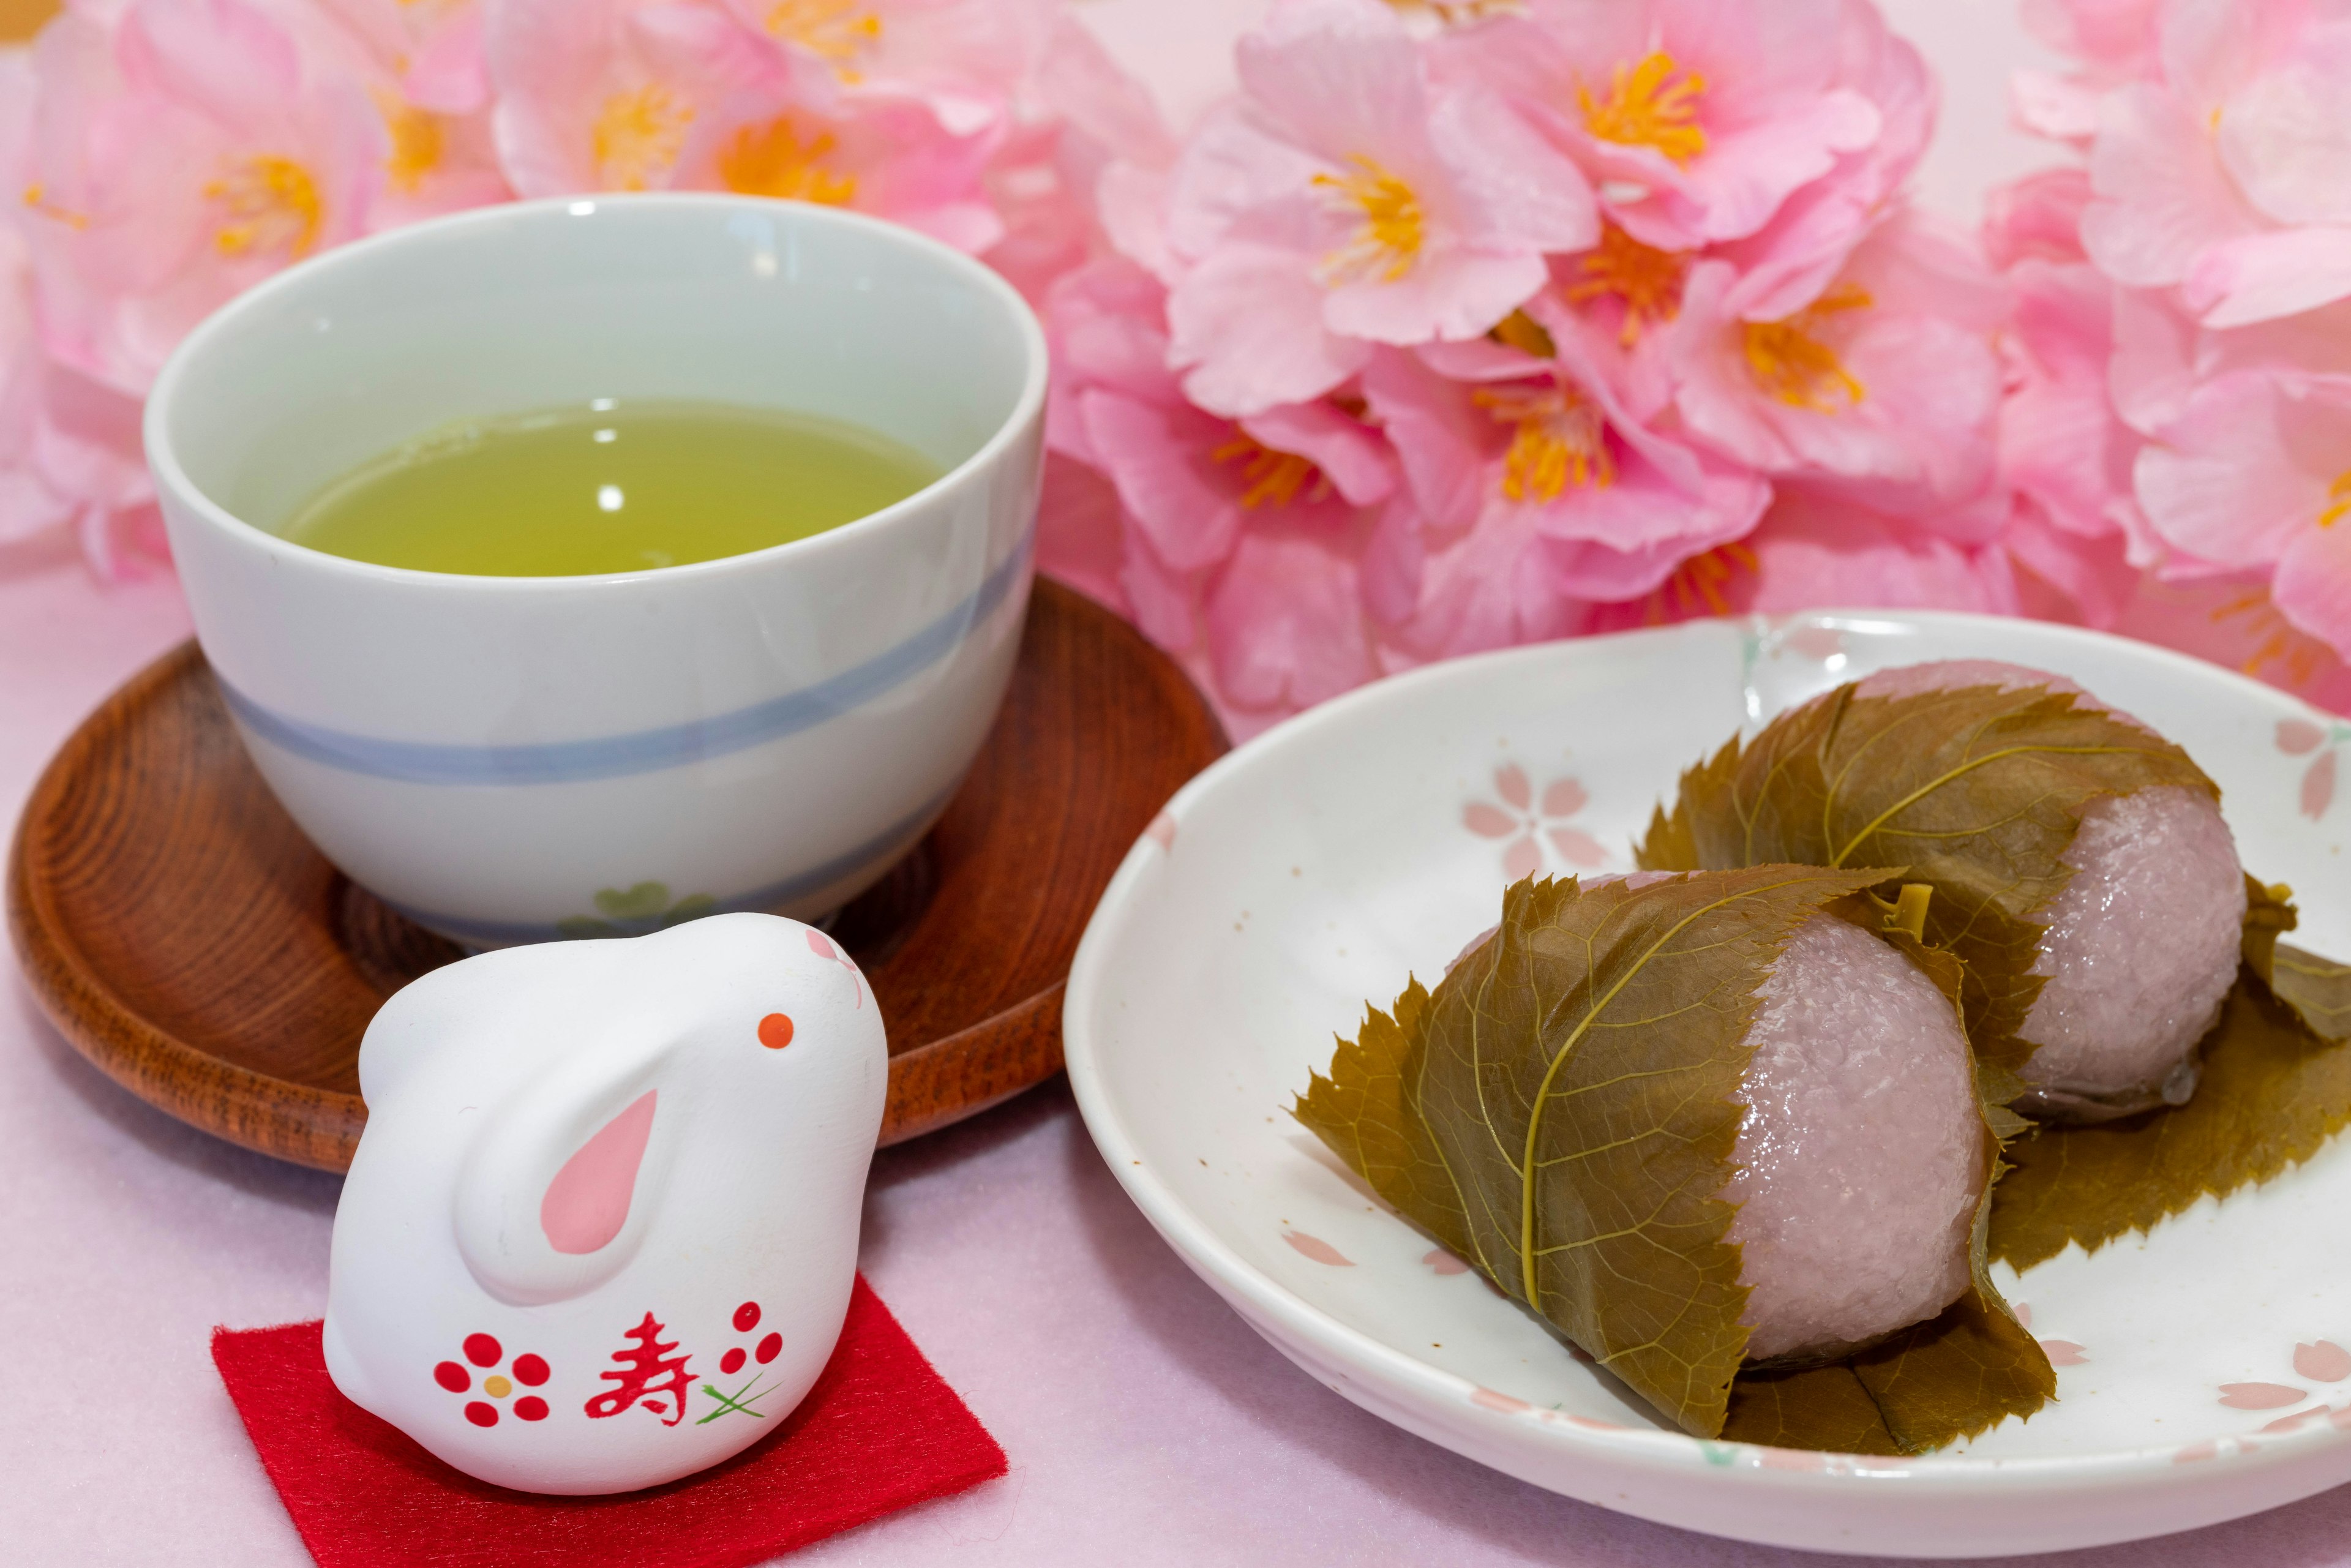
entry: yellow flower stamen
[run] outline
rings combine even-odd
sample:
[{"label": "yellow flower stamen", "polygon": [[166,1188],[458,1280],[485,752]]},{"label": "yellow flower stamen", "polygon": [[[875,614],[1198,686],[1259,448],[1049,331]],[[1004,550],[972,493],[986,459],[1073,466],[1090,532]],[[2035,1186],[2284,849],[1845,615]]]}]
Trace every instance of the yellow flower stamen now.
[{"label": "yellow flower stamen", "polygon": [[445,137],[441,116],[388,98],[381,106],[392,146],[385,163],[387,183],[395,191],[411,194],[420,187],[423,178],[440,166],[445,152]]},{"label": "yellow flower stamen", "polygon": [[1707,88],[1705,77],[1694,71],[1684,72],[1671,56],[1660,50],[1630,66],[1620,64],[1613,70],[1609,97],[1604,101],[1595,99],[1588,88],[1579,87],[1578,95],[1587,131],[1598,140],[1622,144],[1653,146],[1677,163],[1685,163],[1705,152],[1708,144],[1705,130],[1697,123],[1698,105]]},{"label": "yellow flower stamen", "polygon": [[642,191],[668,172],[680,152],[695,111],[660,83],[651,83],[632,91],[615,93],[606,100],[591,131],[593,158],[602,183],[609,189]]},{"label": "yellow flower stamen", "polygon": [[[2331,651],[2287,622],[2263,589],[2254,588],[2232,598],[2210,611],[2210,619],[2216,624],[2242,616],[2248,621],[2252,634],[2262,639],[2240,666],[2246,674],[2257,676],[2267,664],[2283,664],[2288,685],[2295,690],[2306,687],[2325,664],[2332,662]],[[2337,480],[2335,489],[2341,492],[2351,480],[2351,473]],[[2167,592],[2160,585],[2150,585],[2147,591],[2160,598]]]},{"label": "yellow flower stamen", "polygon": [[831,64],[841,81],[853,83],[861,78],[854,63],[860,55],[878,42],[883,33],[883,21],[875,12],[859,10],[860,0],[778,0],[767,14],[765,26],[771,36],[810,50]]},{"label": "yellow flower stamen", "polygon": [[836,139],[830,131],[818,133],[804,144],[788,115],[761,127],[747,127],[739,131],[717,162],[722,183],[739,193],[799,200],[842,206],[852,201],[858,185],[854,175],[835,172],[824,166],[823,160],[836,149]]},{"label": "yellow flower stamen", "polygon": [[1619,338],[1627,346],[1636,341],[1646,326],[1670,320],[1677,315],[1687,265],[1686,256],[1648,246],[1635,240],[1614,225],[1605,225],[1598,245],[1577,261],[1582,280],[1568,287],[1566,297],[1574,304],[1611,296],[1622,299],[1625,313]]},{"label": "yellow flower stamen", "polygon": [[1329,481],[1311,461],[1298,455],[1269,447],[1236,426],[1232,437],[1210,452],[1211,460],[1220,463],[1238,462],[1246,487],[1240,498],[1241,507],[1250,510],[1265,505],[1290,506],[1311,480],[1308,499],[1320,499],[1330,493]]},{"label": "yellow flower stamen", "polygon": [[1520,308],[1513,311],[1489,331],[1489,337],[1499,343],[1537,358],[1549,359],[1556,357],[1556,346],[1548,330]]},{"label": "yellow flower stamen", "polygon": [[1647,600],[1644,620],[1652,625],[1665,622],[1671,609],[1689,616],[1702,612],[1718,616],[1729,614],[1731,607],[1722,590],[1741,569],[1753,573],[1761,564],[1751,548],[1735,540],[1687,559]]},{"label": "yellow flower stamen", "polygon": [[2347,470],[2332,480],[2328,493],[2328,504],[2321,512],[2317,520],[2321,528],[2330,527],[2351,511],[2351,470]]},{"label": "yellow flower stamen", "polygon": [[1834,350],[1813,334],[1834,315],[1869,308],[1875,302],[1867,291],[1854,284],[1838,285],[1802,311],[1779,321],[1743,323],[1744,350],[1750,371],[1763,389],[1786,404],[1832,413],[1864,401],[1865,386],[1848,371]]},{"label": "yellow flower stamen", "polygon": [[1492,16],[1520,14],[1525,10],[1524,0],[1386,0],[1391,8],[1403,13],[1429,15],[1444,26],[1464,26]]},{"label": "yellow flower stamen", "polygon": [[214,239],[221,255],[233,257],[282,246],[292,258],[303,257],[313,247],[322,224],[323,204],[315,178],[300,162],[279,156],[262,153],[238,162],[228,173],[204,185],[203,195],[222,205],[225,218]]},{"label": "yellow flower stamen", "polygon": [[87,214],[62,206],[49,200],[44,183],[37,182],[27,185],[23,192],[23,203],[28,209],[76,230],[88,229],[91,220]]},{"label": "yellow flower stamen", "polygon": [[1501,493],[1511,501],[1553,502],[1570,486],[1607,488],[1616,476],[1601,411],[1573,388],[1557,383],[1544,386],[1479,389],[1471,399],[1499,422],[1515,426],[1504,461]]},{"label": "yellow flower stamen", "polygon": [[1325,258],[1319,275],[1325,283],[1350,281],[1375,273],[1381,282],[1395,282],[1409,272],[1425,241],[1425,219],[1418,198],[1409,185],[1374,160],[1359,156],[1351,159],[1358,172],[1345,175],[1317,173],[1311,183],[1339,209],[1360,214],[1363,224],[1351,243]]}]

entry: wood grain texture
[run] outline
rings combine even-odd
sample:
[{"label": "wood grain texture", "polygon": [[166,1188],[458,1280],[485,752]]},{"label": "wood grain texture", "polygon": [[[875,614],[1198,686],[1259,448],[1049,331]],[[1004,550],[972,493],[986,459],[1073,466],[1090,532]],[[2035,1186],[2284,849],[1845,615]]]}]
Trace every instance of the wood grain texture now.
[{"label": "wood grain texture", "polygon": [[[346,1168],[366,1117],[357,1092],[357,1049],[367,1022],[393,989],[462,954],[341,877],[296,830],[244,754],[200,651],[191,643],[149,666],[91,715],[50,763],[21,817],[7,871],[7,915],[32,990],[66,1038],[116,1082],[170,1113],[249,1148],[331,1171]],[[1030,1086],[1060,1069],[1061,987],[1080,935],[1108,877],[1169,795],[1226,747],[1214,716],[1180,671],[1117,617],[1065,588],[1039,580],[1005,706],[962,789],[916,852],[841,914],[834,931],[866,970],[890,1033],[892,1066],[882,1142],[896,1142],[960,1119]]]}]

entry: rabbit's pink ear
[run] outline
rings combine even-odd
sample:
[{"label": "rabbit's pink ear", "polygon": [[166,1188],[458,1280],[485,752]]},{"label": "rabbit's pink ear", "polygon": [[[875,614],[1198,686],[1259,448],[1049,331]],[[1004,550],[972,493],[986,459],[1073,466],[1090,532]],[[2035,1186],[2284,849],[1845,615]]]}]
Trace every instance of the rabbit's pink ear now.
[{"label": "rabbit's pink ear", "polygon": [[657,1091],[648,1091],[622,1110],[572,1154],[549,1185],[540,1206],[540,1225],[551,1247],[559,1253],[576,1255],[592,1253],[605,1247],[619,1234],[627,1218],[636,1178],[648,1143],[655,1112]]}]

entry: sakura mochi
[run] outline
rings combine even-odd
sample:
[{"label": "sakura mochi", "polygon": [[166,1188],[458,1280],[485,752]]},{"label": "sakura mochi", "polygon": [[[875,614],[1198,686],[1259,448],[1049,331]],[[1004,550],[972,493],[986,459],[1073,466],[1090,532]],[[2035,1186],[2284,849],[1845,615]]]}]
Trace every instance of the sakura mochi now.
[{"label": "sakura mochi", "polygon": [[1967,1041],[1951,1002],[1910,960],[1885,941],[1841,920],[1819,915],[1801,924],[1766,980],[1745,1043],[1752,1051],[1738,1096],[1746,1108],[1733,1157],[1737,1169],[1719,1196],[1739,1206],[1728,1237],[1740,1247],[1750,1359],[1814,1356],[1850,1348],[1938,1314],[1970,1288],[1970,1231],[1985,1186],[1990,1158]]},{"label": "sakura mochi", "polygon": [[778,1427],[813,1384],[838,1340],[853,1281],[862,1191],[883,1108],[888,1054],[875,999],[856,966],[821,931],[775,916],[727,914],[634,939],[563,942],[490,952],[431,973],[392,998],[368,1028],[359,1062],[369,1120],[343,1190],[333,1235],[324,1344],[328,1370],[342,1392],[466,1474],[516,1490],[568,1495],[627,1491],[672,1480],[721,1461]]},{"label": "sakura mochi", "polygon": [[1741,868],[1519,882],[1505,892],[1500,922],[1454,961],[1433,993],[1414,981],[1311,1077],[1294,1113],[1383,1198],[1684,1429],[1702,1437],[1865,1451],[1920,1451],[2036,1408],[2054,1387],[2046,1357],[1997,1297],[1975,1246],[1996,1150],[1959,1009],[1960,968],[1898,922],[1904,900],[1879,896],[1886,873],[1777,863]]},{"label": "sakura mochi", "polygon": [[1896,870],[1924,897],[1918,935],[1962,962],[1973,1048],[1991,1062],[2018,1110],[2047,1120],[2096,1122],[2187,1101],[2196,1088],[2199,1044],[2214,1026],[2237,977],[2249,890],[2213,782],[2183,750],[2063,677],[1996,661],[1961,659],[1887,669],[1801,705],[1685,772],[1671,810],[1659,809],[1637,856],[1645,866],[1671,869],[1782,862]]},{"label": "sakura mochi", "polygon": [[[2094,1119],[2189,1100],[2198,1081],[2194,1049],[2216,1021],[2237,971],[2247,895],[2243,870],[2213,793],[2186,786],[2153,785],[2129,793],[2099,795],[2087,802],[2062,861],[2073,874],[2032,916],[2045,925],[2030,973],[2044,981],[2018,1035],[2035,1048],[2021,1071],[2033,1092],[2024,1108],[2069,1119]],[[2078,707],[2105,714],[2144,731],[2137,719],[2106,706],[2064,677],[1991,660],[1935,662],[1885,672],[1858,683],[1856,695],[1892,697],[1978,686],[2067,694]]]}]

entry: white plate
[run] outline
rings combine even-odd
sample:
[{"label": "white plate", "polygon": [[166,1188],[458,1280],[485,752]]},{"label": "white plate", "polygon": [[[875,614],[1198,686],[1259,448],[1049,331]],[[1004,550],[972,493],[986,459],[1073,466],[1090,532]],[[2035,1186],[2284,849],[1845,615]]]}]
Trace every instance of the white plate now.
[{"label": "white plate", "polygon": [[1071,1081],[1101,1152],[1162,1236],[1265,1337],[1319,1381],[1408,1430],[1539,1486],[1667,1523],[1777,1545],[1930,1557],[2027,1552],[2129,1540],[2237,1518],[2351,1479],[2351,1257],[2334,1239],[2351,1204],[2351,1138],[2263,1188],[2198,1207],[2146,1237],[2000,1279],[2060,1364],[2059,1402],[1964,1446],[1915,1460],[1851,1458],[1697,1440],[1672,1430],[1509,1303],[1374,1200],[1287,1113],[1291,1099],[1372,1000],[1385,1005],[1413,970],[1432,983],[1466,940],[1493,922],[1508,875],[1627,866],[1628,843],[1681,768],[1738,729],[1859,673],[1926,659],[1990,655],[2062,672],[2171,736],[2218,779],[2246,864],[2298,890],[2307,946],[2351,955],[2351,879],[2335,793],[2335,757],[2351,727],[2239,675],[2143,644],[2060,627],[1971,616],[1820,613],[1771,622],[1718,622],[1530,648],[1437,666],[1376,685],[1290,721],[1234,752],[1182,790],[1128,857],[1093,916],[1070,977],[1063,1035]]}]

